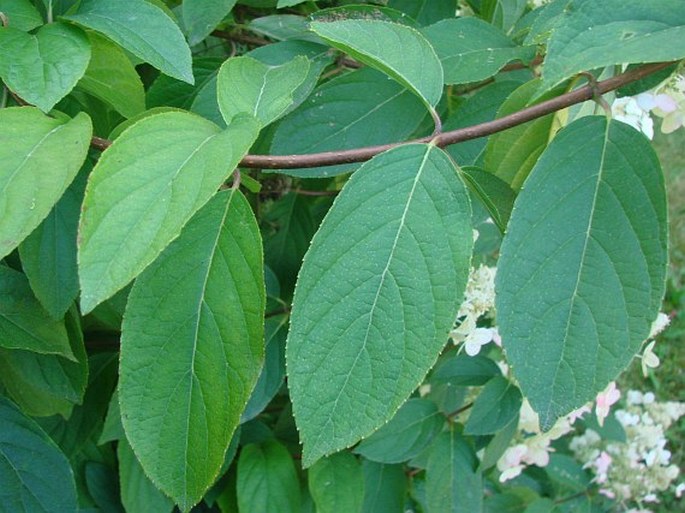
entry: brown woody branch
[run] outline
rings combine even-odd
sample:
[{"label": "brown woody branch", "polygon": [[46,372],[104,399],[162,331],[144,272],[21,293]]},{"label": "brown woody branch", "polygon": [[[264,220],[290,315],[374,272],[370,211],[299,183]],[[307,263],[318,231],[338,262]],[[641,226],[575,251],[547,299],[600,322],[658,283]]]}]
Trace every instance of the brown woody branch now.
[{"label": "brown woody branch", "polygon": [[[444,147],[461,142],[487,136],[519,125],[557,111],[591,99],[597,94],[604,94],[657,72],[672,64],[672,61],[642,66],[603,81],[577,89],[495,120],[431,136],[413,140],[341,151],[332,151],[310,154],[288,155],[246,155],[238,166],[249,168],[268,169],[287,169],[306,168],[363,162],[368,160],[378,154],[403,144],[414,143],[433,143],[440,147]],[[102,151],[112,144],[110,140],[94,137],[91,146]]]}]

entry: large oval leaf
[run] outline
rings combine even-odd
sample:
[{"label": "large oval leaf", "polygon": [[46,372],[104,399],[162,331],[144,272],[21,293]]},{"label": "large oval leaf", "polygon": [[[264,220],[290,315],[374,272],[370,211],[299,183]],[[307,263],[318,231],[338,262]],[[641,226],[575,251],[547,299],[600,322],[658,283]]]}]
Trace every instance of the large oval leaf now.
[{"label": "large oval leaf", "polygon": [[129,297],[122,331],[119,393],[123,424],[128,438],[147,475],[185,511],[197,503],[218,475],[233,433],[261,369],[263,353],[265,295],[261,238],[252,210],[242,194],[235,190],[218,193],[189,223],[178,239],[137,279]]},{"label": "large oval leaf", "polygon": [[86,114],[79,114],[73,120],[66,122],[45,116],[37,109],[30,107],[0,109],[0,214],[0,258],[6,256],[26,237],[32,232],[49,213],[78,172],[86,157],[92,133],[91,121]]},{"label": "large oval leaf", "polygon": [[239,118],[222,132],[216,125],[197,116],[181,112],[167,112],[143,119],[126,130],[101,157],[89,179],[80,223],[79,272],[82,291],[81,304],[83,311],[87,312],[122,288],[152,262],[179,233],[185,222],[211,197],[237,164],[256,138],[258,126],[252,118]]},{"label": "large oval leaf", "polygon": [[107,0],[81,0],[77,12],[63,17],[85,27],[100,32],[127,50],[166,74],[192,84],[193,80],[191,53],[180,29],[174,22],[161,8],[144,0],[118,0],[114,2]]},{"label": "large oval leaf", "polygon": [[502,248],[496,282],[498,322],[509,360],[525,395],[539,414],[542,428],[550,428],[557,418],[584,404],[605,388],[630,361],[649,332],[651,321],[656,317],[664,288],[667,252],[666,209],[664,186],[658,161],[647,139],[629,126],[601,117],[587,117],[580,119],[561,131],[540,158],[517,199]]},{"label": "large oval leaf", "polygon": [[327,215],[305,258],[296,288],[287,351],[288,380],[296,419],[304,445],[303,463],[306,467],[322,456],[353,444],[385,423],[418,385],[434,362],[445,343],[466,283],[473,239],[470,223],[470,206],[466,190],[448,156],[437,147],[414,144],[396,148],[374,158],[353,175]]},{"label": "large oval leaf", "polygon": [[78,507],[73,473],[68,460],[51,439],[34,421],[24,415],[8,400],[0,395],[0,486],[3,510],[15,512],[60,513],[67,511],[78,511]]},{"label": "large oval leaf", "polygon": [[87,37],[80,28],[57,22],[43,26],[33,35],[11,27],[0,28],[0,46],[3,50],[0,54],[0,76],[10,89],[19,95],[23,100],[38,107],[45,112],[49,112],[55,104],[70,92],[85,72],[91,55],[90,47]]},{"label": "large oval leaf", "polygon": [[358,60],[387,74],[420,97],[429,107],[435,107],[442,96],[443,68],[431,44],[416,30],[405,25],[370,19],[349,19],[329,22],[314,21],[310,25],[312,30],[335,47],[351,55]]}]

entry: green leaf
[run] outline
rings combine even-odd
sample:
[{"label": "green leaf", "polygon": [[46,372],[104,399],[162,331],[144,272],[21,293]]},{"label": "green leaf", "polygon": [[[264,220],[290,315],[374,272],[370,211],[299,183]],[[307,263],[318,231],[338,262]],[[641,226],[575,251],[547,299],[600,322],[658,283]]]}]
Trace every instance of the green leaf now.
[{"label": "green leaf", "polygon": [[100,32],[136,56],[168,75],[193,85],[191,55],[190,50],[180,30],[171,18],[160,8],[143,0],[118,0],[114,3],[108,0],[81,0],[76,13],[64,16],[64,18],[90,29]]},{"label": "green leaf", "polygon": [[406,13],[421,25],[427,25],[438,22],[440,20],[454,16],[458,6],[457,0],[443,0],[439,1],[431,0],[389,0],[388,7],[402,11]]},{"label": "green leaf", "polygon": [[0,56],[0,77],[10,89],[31,105],[35,105],[47,113],[63,98],[70,92],[85,72],[90,58],[90,48],[87,37],[81,29],[58,22],[42,26],[34,36],[12,27],[0,28],[0,47],[4,48]]},{"label": "green leaf", "polygon": [[516,195],[508,184],[493,174],[476,167],[463,167],[463,176],[470,189],[483,204],[487,210],[488,213],[501,232],[504,233],[510,217]]},{"label": "green leaf", "polygon": [[[513,190],[518,191],[543,151],[547,145],[554,128],[554,114],[550,114],[532,121],[490,136],[485,151],[484,168],[493,173],[511,186]],[[558,95],[563,90],[553,90],[538,98],[540,80],[534,80],[521,86],[503,103],[498,112],[497,117],[502,117]]]},{"label": "green leaf", "polygon": [[268,265],[278,275],[280,285],[290,294],[294,288],[297,274],[304,256],[310,244],[311,239],[317,228],[307,200],[297,193],[290,193],[275,202],[265,214],[263,220],[265,226],[264,235],[265,258]]},{"label": "green leaf", "polygon": [[222,66],[217,77],[218,104],[224,119],[228,124],[237,114],[246,113],[256,117],[264,127],[282,116],[293,103],[293,94],[306,78],[309,71],[309,60],[303,56],[296,57],[290,62],[277,66],[270,66],[248,56],[229,58]]},{"label": "green leaf", "polygon": [[268,317],[265,321],[265,359],[263,368],[248,402],[241,416],[241,423],[248,421],[260,414],[282,386],[285,375],[285,342],[287,334],[287,316]]},{"label": "green leaf", "polygon": [[663,179],[658,161],[647,139],[628,125],[598,117],[584,117],[561,130],[541,157],[518,197],[502,248],[496,281],[498,322],[507,355],[524,394],[538,413],[543,429],[549,429],[559,417],[584,404],[605,388],[631,360],[649,333],[651,323],[657,314],[664,289],[667,254],[666,204]]},{"label": "green leaf", "polygon": [[456,386],[480,386],[484,385],[494,377],[501,376],[501,371],[494,361],[482,355],[470,356],[464,353],[463,353],[441,360],[437,366],[431,371],[431,382],[438,383],[450,383]]},{"label": "green leaf", "polygon": [[185,27],[189,45],[193,46],[203,41],[216,27],[232,9],[237,0],[186,0],[182,3],[181,8],[183,23]]},{"label": "green leaf", "polygon": [[[25,350],[12,350],[0,349],[0,379],[7,393],[20,407],[27,414],[36,417],[43,417],[58,414],[67,419],[72,413],[72,408],[83,400],[88,378],[88,365],[81,328],[78,319],[78,314],[73,310],[65,317],[65,322],[70,344],[70,350],[75,356],[71,359],[52,354],[41,354]],[[59,324],[59,328],[64,329],[64,325]]]},{"label": "green leaf", "polygon": [[444,345],[467,280],[473,238],[470,223],[470,206],[467,193],[452,163],[444,152],[430,145],[413,144],[395,148],[372,159],[354,173],[322,223],[305,258],[296,289],[286,354],[289,384],[295,417],[304,446],[303,465],[309,466],[320,457],[349,446],[387,422],[425,376]]},{"label": "green leaf", "polygon": [[428,106],[434,109],[442,95],[443,70],[435,51],[427,40],[416,30],[404,25],[369,19],[351,19],[331,22],[313,22],[309,25],[313,31],[335,47],[347,53],[356,59],[387,74],[419,97]]},{"label": "green leaf", "polygon": [[[0,201],[0,210],[3,214],[0,218],[0,259],[8,254],[39,225],[50,212],[78,172],[86,157],[92,132],[90,121],[86,114],[79,114],[72,120],[66,122],[45,116],[37,109],[29,107],[0,109]],[[44,171],[50,169],[49,174]]]},{"label": "green leaf", "polygon": [[27,32],[43,24],[43,21],[37,9],[33,6],[29,0],[0,0],[0,12],[4,13],[12,27],[22,31]]},{"label": "green leaf", "polygon": [[364,492],[362,513],[396,513],[404,511],[404,507],[407,493],[407,478],[402,465],[386,465],[363,459],[362,466],[364,481]]},{"label": "green leaf", "polygon": [[228,129],[222,131],[215,125],[197,116],[180,112],[168,112],[145,118],[126,130],[101,157],[89,178],[80,225],[79,269],[82,292],[81,309],[86,313],[120,289],[147,267],[178,234],[191,215],[205,204],[231,172],[256,138],[258,128],[254,120],[246,118],[237,119]]},{"label": "green leaf", "polygon": [[422,30],[423,34],[435,49],[444,69],[444,80],[446,84],[462,84],[484,80],[496,74],[509,62],[519,60],[525,63],[533,59],[536,53],[535,46],[519,47],[513,41],[492,25],[476,17],[464,17],[457,19],[445,19]]},{"label": "green leaf", "polygon": [[74,476],[68,461],[55,444],[35,422],[21,413],[9,400],[0,395],[0,488],[2,492],[2,510],[16,512],[59,513],[78,510]]},{"label": "green leaf", "polygon": [[317,513],[336,513],[340,512],[353,513],[361,513],[364,493],[364,482],[361,465],[351,453],[345,451],[337,453],[331,456],[321,459],[309,469],[308,476],[309,490],[316,506]]},{"label": "green leaf", "polygon": [[510,446],[513,439],[518,431],[519,416],[518,411],[510,422],[496,433],[488,443],[481,459],[480,468],[483,471],[495,466],[497,462]]},{"label": "green leaf", "polygon": [[120,495],[119,484],[116,471],[109,465],[95,461],[89,461],[85,463],[84,474],[88,493],[102,513],[125,513],[120,501]]},{"label": "green leaf", "polygon": [[127,440],[122,438],[117,445],[117,452],[122,503],[127,512],[142,512],[171,513],[174,507],[173,502],[160,491],[155,486],[145,474]]},{"label": "green leaf", "polygon": [[461,434],[454,431],[442,433],[433,444],[426,471],[426,481],[427,513],[477,513],[482,511],[483,481],[480,471],[477,471],[478,461],[474,451]]},{"label": "green leaf", "polygon": [[45,220],[20,244],[19,249],[23,269],[28,278],[31,288],[45,310],[55,319],[61,319],[76,298],[79,290],[77,264],[77,235],[78,221],[88,173],[93,167],[88,161],[77,177],[68,188]]},{"label": "green leaf", "polygon": [[522,402],[522,397],[519,389],[506,378],[498,376],[491,379],[485,386],[474,403],[473,408],[466,424],[464,432],[470,435],[485,435],[494,434],[509,424],[512,420],[518,416]]},{"label": "green leaf", "polygon": [[270,15],[257,18],[250,21],[246,27],[251,31],[257,33],[278,41],[289,40],[302,40],[322,44],[322,39],[313,34],[309,29],[307,18],[296,15]]},{"label": "green leaf", "polygon": [[74,360],[74,355],[70,347],[68,336],[64,322],[52,319],[35,298],[30,288],[26,275],[0,264],[0,347],[8,349],[21,349],[37,353],[59,355]]},{"label": "green leaf", "polygon": [[269,440],[259,444],[249,444],[243,447],[238,460],[237,481],[237,499],[239,510],[252,513],[300,513],[300,486],[292,458],[285,447],[275,440]]},{"label": "green leaf", "polygon": [[111,397],[101,433],[98,440],[98,446],[109,442],[123,440],[125,439],[125,433],[121,421],[121,414],[120,410],[118,390],[115,390]]},{"label": "green leaf", "polygon": [[147,475],[185,511],[197,503],[216,478],[240,416],[258,377],[263,361],[263,320],[265,300],[261,238],[251,208],[239,191],[225,191],[218,194],[192,218],[176,241],[137,279],[129,297],[122,331],[119,393],[123,424],[128,438]]},{"label": "green leaf", "polygon": [[400,463],[414,458],[428,446],[444,426],[444,417],[439,413],[436,404],[426,399],[415,398],[407,401],[389,422],[363,441],[355,448],[354,452],[361,455],[370,460],[382,463]]},{"label": "green leaf", "polygon": [[190,108],[191,112],[199,115],[225,129],[226,123],[221,114],[218,103],[217,76],[215,75],[199,90]]},{"label": "green leaf", "polygon": [[602,2],[591,0],[574,0],[558,18],[548,44],[543,73],[543,90],[548,89],[579,72],[614,64],[669,61],[685,58],[685,4],[679,0],[661,0],[657,6],[637,0],[606,0]]},{"label": "green leaf", "polygon": [[123,116],[129,118],[137,115],[145,110],[145,93],[142,82],[134,66],[126,54],[120,47],[104,37],[94,32],[89,32],[88,37],[91,47],[91,58],[85,73],[79,82],[78,87],[111,106]]},{"label": "green leaf", "polygon": [[[387,79],[383,74],[369,68],[365,68],[336,78],[318,87],[312,95],[307,98],[301,106],[282,120],[277,127],[271,147],[271,153],[280,155],[310,153],[350,149],[363,146],[389,143],[407,139],[417,128],[425,116],[425,107],[414,95],[395,82]],[[296,176],[323,177],[350,172],[357,168],[356,164],[296,170],[285,170],[281,172]],[[403,119],[400,124],[396,119]]]}]

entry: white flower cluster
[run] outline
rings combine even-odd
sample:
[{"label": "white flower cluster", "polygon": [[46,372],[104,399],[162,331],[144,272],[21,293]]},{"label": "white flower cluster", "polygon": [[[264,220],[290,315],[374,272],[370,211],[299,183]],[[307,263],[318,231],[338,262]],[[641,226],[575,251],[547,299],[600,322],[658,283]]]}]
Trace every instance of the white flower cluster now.
[{"label": "white flower cluster", "polygon": [[456,316],[455,325],[449,335],[455,344],[464,342],[464,349],[468,355],[473,356],[479,353],[482,346],[493,341],[500,344],[500,339],[496,328],[487,328],[477,327],[477,322],[480,317],[494,313],[495,303],[495,289],[494,282],[497,268],[480,265],[477,269],[472,268],[469,277],[465,293],[465,298]]},{"label": "white flower cluster", "polygon": [[528,0],[528,5],[531,9],[535,9],[543,6],[549,3],[550,3],[551,0]]},{"label": "white flower cluster", "polygon": [[[626,408],[615,412],[615,416],[624,428],[626,435],[626,443],[602,440],[599,434],[588,428],[584,434],[573,438],[570,443],[570,448],[578,459],[595,474],[594,481],[600,485],[600,493],[618,501],[626,507],[635,503],[642,509],[642,503],[658,502],[657,492],[662,492],[668,489],[680,473],[678,467],[670,462],[671,454],[666,445],[665,432],[672,423],[685,414],[685,403],[675,402],[656,402],[653,393],[643,393],[631,390],[627,393]],[[675,491],[682,493],[680,485]],[[649,511],[639,509],[635,509],[631,511]]]},{"label": "white flower cluster", "polygon": [[628,124],[641,131],[651,140],[654,135],[654,125],[652,114],[662,119],[661,132],[668,134],[685,125],[685,75],[677,74],[664,82],[651,91],[641,93],[634,97],[622,97],[615,100],[612,105],[612,114],[613,118]]},{"label": "white flower cluster", "polygon": [[580,416],[590,411],[589,407],[585,406],[558,420],[551,430],[543,433],[540,428],[538,415],[531,407],[528,401],[524,399],[520,413],[518,428],[518,434],[515,438],[516,444],[507,449],[497,463],[497,467],[501,473],[498,481],[504,482],[517,476],[529,465],[544,467],[549,463],[550,454],[553,450],[551,442],[573,431],[572,425]]}]

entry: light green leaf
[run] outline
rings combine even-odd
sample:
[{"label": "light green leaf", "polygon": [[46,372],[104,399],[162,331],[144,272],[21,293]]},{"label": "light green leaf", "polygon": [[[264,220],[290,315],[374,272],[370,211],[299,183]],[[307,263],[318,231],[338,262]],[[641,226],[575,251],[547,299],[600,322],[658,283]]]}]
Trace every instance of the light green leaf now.
[{"label": "light green leaf", "polygon": [[249,444],[243,447],[238,460],[237,479],[237,500],[239,511],[254,513],[300,513],[300,486],[292,458],[285,447],[275,440],[269,440],[259,444]]},{"label": "light green leaf", "polygon": [[481,16],[493,25],[503,30],[508,33],[524,13],[528,5],[528,0],[482,0],[481,9]]},{"label": "light green leaf", "polygon": [[60,22],[42,26],[34,36],[12,27],[0,27],[0,47],[4,49],[0,54],[0,77],[10,89],[31,105],[35,105],[47,113],[64,97],[71,91],[86,70],[90,57],[90,47],[86,35],[78,28]]},{"label": "light green leaf", "polygon": [[107,0],[82,0],[75,14],[66,15],[64,18],[90,29],[100,32],[141,59],[168,75],[192,84],[194,82],[191,65],[191,52],[180,30],[171,18],[160,8],[144,0],[118,0],[114,2]]},{"label": "light green leaf", "polygon": [[638,0],[607,0],[600,2],[593,0],[574,0],[556,20],[548,45],[543,72],[543,90],[548,89],[579,72],[613,64],[655,62],[683,59],[685,55],[685,4],[680,0],[662,0],[656,5]]},{"label": "light green leaf", "polygon": [[37,10],[29,0],[0,0],[0,12],[4,13],[11,26],[19,30],[27,32],[43,24],[42,18]]},{"label": "light green leaf", "polygon": [[388,7],[402,11],[406,13],[421,25],[429,25],[437,22],[445,18],[454,17],[458,6],[457,0],[443,0],[439,1],[431,0],[388,0]]},{"label": "light green leaf", "polygon": [[444,417],[439,413],[435,403],[426,399],[414,398],[407,401],[389,422],[363,441],[355,448],[354,452],[361,455],[370,460],[382,463],[400,463],[414,458],[426,448],[443,427],[445,422]]},{"label": "light green leaf", "polygon": [[258,128],[255,120],[246,118],[236,119],[228,129],[222,131],[215,125],[197,116],[181,112],[168,112],[145,118],[126,130],[101,157],[89,178],[80,225],[79,269],[82,292],[81,299],[82,311],[87,312],[122,288],[152,262],[179,233],[184,224],[215,192],[232,171],[256,138]]},{"label": "light green leaf", "polygon": [[119,394],[123,422],[127,437],[147,475],[185,511],[196,504],[217,477],[232,436],[261,369],[263,358],[263,320],[265,300],[262,249],[258,228],[250,206],[239,191],[225,191],[219,193],[191,219],[177,240],[137,279],[129,297],[122,332]]},{"label": "light green leaf", "polygon": [[502,248],[496,280],[498,323],[507,354],[523,392],[539,415],[543,429],[549,429],[559,417],[583,405],[606,387],[631,360],[649,333],[651,323],[657,314],[664,289],[667,254],[666,204],[663,180],[659,163],[647,139],[628,125],[601,117],[585,117],[576,121],[561,131],[540,158],[517,199]]},{"label": "light green leaf", "polygon": [[480,472],[476,470],[478,465],[478,460],[474,451],[461,434],[455,431],[449,431],[441,434],[433,444],[426,471],[426,481],[427,513],[480,513],[483,509],[483,480]]},{"label": "light green leaf", "polygon": [[[277,127],[271,147],[271,153],[280,155],[310,153],[348,149],[370,145],[390,143],[407,139],[417,128],[426,115],[425,108],[419,99],[394,81],[389,80],[381,73],[369,68],[365,68],[336,78],[318,87],[312,95],[307,98],[301,106],[282,120]],[[354,171],[359,164],[296,170],[282,170],[288,174],[307,177],[324,177]],[[396,119],[403,119],[400,124]]]},{"label": "light green leaf", "polygon": [[237,0],[185,0],[181,6],[182,18],[186,31],[189,45],[193,46],[203,41],[216,27],[232,9]]},{"label": "light green leaf", "polygon": [[77,227],[88,173],[93,167],[88,161],[77,177],[68,188],[48,216],[19,246],[22,267],[37,298],[48,313],[55,319],[61,319],[76,298],[79,290],[77,264]]},{"label": "light green leaf", "polygon": [[303,56],[296,57],[290,62],[277,66],[270,66],[248,56],[229,58],[222,66],[219,72],[217,83],[218,104],[225,122],[230,123],[233,117],[242,113],[250,114],[259,120],[264,127],[283,115],[293,103],[293,94],[308,76],[309,68],[309,60]]},{"label": "light green leaf", "polygon": [[69,338],[70,350],[75,356],[69,359],[53,354],[43,354],[21,349],[0,349],[0,381],[8,394],[26,414],[36,417],[44,417],[58,414],[67,419],[71,414],[74,405],[82,403],[88,379],[88,365],[81,328],[78,319],[78,314],[73,310],[67,313],[64,325],[57,326],[62,329],[66,326]]},{"label": "light green leaf", "polygon": [[374,158],[353,174],[324,220],[304,260],[296,288],[286,355],[289,383],[295,417],[304,446],[303,464],[308,467],[319,458],[349,446],[387,422],[426,375],[444,345],[466,283],[473,240],[468,195],[452,163],[444,152],[430,145],[411,144],[393,149]]},{"label": "light green leaf", "polygon": [[58,513],[78,510],[74,476],[68,460],[55,444],[35,422],[20,412],[9,400],[0,395],[0,490],[2,490],[2,510],[15,512]]},{"label": "light green leaf", "polygon": [[301,40],[322,44],[323,40],[312,33],[309,29],[307,18],[301,16],[289,14],[280,15],[276,14],[253,19],[248,23],[247,28],[251,31],[265,36],[278,41],[291,40]]},{"label": "light green leaf", "polygon": [[[555,127],[554,122],[554,114],[550,114],[491,136],[487,143],[485,151],[484,168],[498,177],[511,186],[513,190],[518,191],[548,143]],[[538,98],[540,80],[534,80],[521,86],[503,103],[498,112],[497,117],[502,117],[544,100],[549,99],[564,91],[555,89]]]},{"label": "light green leaf", "polygon": [[121,493],[121,501],[126,511],[131,513],[138,512],[171,513],[174,507],[173,501],[159,491],[145,474],[127,440],[118,440],[117,452]]},{"label": "light green leaf", "polygon": [[442,95],[443,70],[435,51],[427,40],[416,30],[404,25],[369,19],[350,19],[332,22],[313,22],[309,25],[313,31],[335,47],[349,54],[360,61],[387,74],[418,96],[428,106],[434,109]]},{"label": "light green leaf", "polygon": [[364,494],[362,512],[367,513],[394,512],[403,512],[404,508],[408,485],[407,478],[403,465],[386,465],[362,459],[362,466],[364,481]]},{"label": "light green leaf", "polygon": [[[86,114],[79,114],[74,119],[67,122],[45,116],[37,109],[30,107],[0,109],[0,213],[0,258],[7,255],[43,221],[77,174],[86,157],[92,132],[90,121]],[[50,173],[44,172],[49,167]]]},{"label": "light green leaf", "polygon": [[78,87],[106,103],[115,109],[123,116],[129,118],[137,115],[145,110],[145,93],[142,82],[134,66],[123,50],[116,44],[94,32],[88,32],[88,38],[90,42],[92,55],[85,74],[78,83]]},{"label": "light green leaf", "polygon": [[52,319],[35,298],[30,288],[26,275],[0,264],[0,347],[8,349],[22,349],[42,354],[52,354],[66,357],[71,360],[75,358],[70,347],[68,335],[63,322]]},{"label": "light green leaf", "polygon": [[343,511],[347,513],[361,513],[364,493],[364,482],[361,465],[351,453],[344,451],[319,460],[308,470],[308,480],[309,490],[316,506],[317,513],[337,513]]},{"label": "light green leaf", "polygon": [[467,435],[487,435],[494,434],[505,427],[518,415],[521,408],[522,398],[519,389],[506,378],[498,376],[491,379],[485,386],[475,401],[464,430]]},{"label": "light green leaf", "polygon": [[461,84],[485,80],[494,75],[509,62],[516,60],[527,62],[535,57],[536,50],[535,46],[519,47],[499,30],[492,25],[476,17],[465,17],[457,19],[446,19],[423,29],[422,32],[434,48],[444,68],[444,80],[446,84]]},{"label": "light green leaf", "polygon": [[277,7],[277,8],[281,8],[288,7],[296,5],[303,3],[308,0],[278,0]]}]

